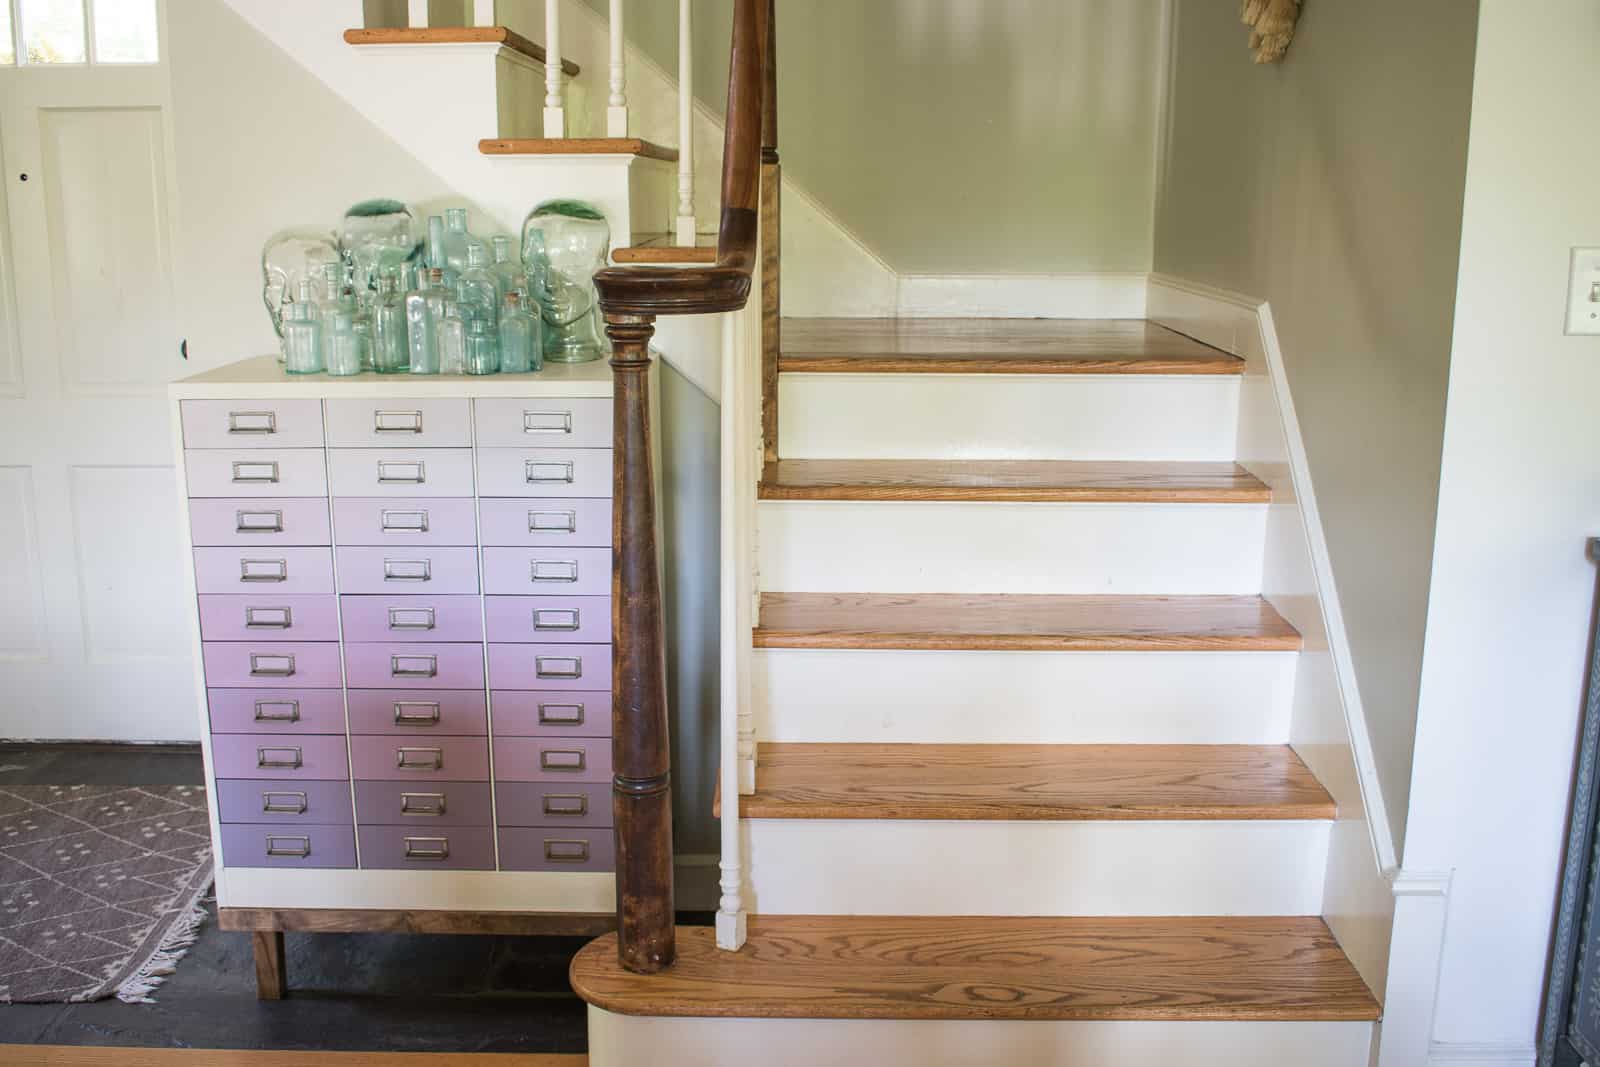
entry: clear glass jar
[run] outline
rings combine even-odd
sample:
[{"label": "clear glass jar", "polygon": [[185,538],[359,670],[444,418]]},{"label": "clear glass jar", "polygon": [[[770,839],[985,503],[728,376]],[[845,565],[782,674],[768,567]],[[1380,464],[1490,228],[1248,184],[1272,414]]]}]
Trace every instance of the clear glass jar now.
[{"label": "clear glass jar", "polygon": [[284,338],[284,305],[293,301],[302,279],[320,283],[324,267],[338,263],[341,257],[332,234],[308,229],[288,229],[273,235],[263,246],[261,260],[263,302],[277,336]]},{"label": "clear glass jar", "polygon": [[522,290],[514,289],[507,293],[502,306],[499,322],[500,352],[500,368],[503,373],[527,373],[541,370],[543,365],[542,342],[542,317],[536,312],[531,312],[524,303]]},{"label": "clear glass jar", "polygon": [[444,212],[445,227],[441,249],[446,269],[458,275],[467,269],[468,249],[475,246],[484,250],[487,263],[492,263],[492,254],[487,243],[470,232],[467,226],[468,214],[465,208],[450,208]]},{"label": "clear glass jar", "polygon": [[577,200],[550,200],[535,207],[523,224],[523,262],[530,275],[543,275],[547,291],[540,298],[545,328],[544,359],[556,362],[584,362],[600,358],[604,350],[599,336],[597,295],[593,282],[593,275],[605,265],[609,250],[610,228],[604,216],[593,206]]},{"label": "clear glass jar", "polygon": [[354,204],[344,215],[339,232],[339,250],[353,271],[352,285],[358,295],[376,289],[378,280],[386,270],[400,267],[416,258],[420,246],[414,218],[409,208],[400,201],[389,199],[373,199]]},{"label": "clear glass jar", "polygon": [[311,281],[303,278],[299,286],[305,297],[284,305],[283,337],[286,372],[292,374],[307,374],[320,373],[326,369],[322,347],[322,332],[315,302],[311,297]]},{"label": "clear glass jar", "polygon": [[444,304],[443,314],[437,323],[438,345],[440,359],[439,374],[464,374],[466,370],[466,327],[459,302],[453,299],[447,299]]},{"label": "clear glass jar", "polygon": [[409,347],[405,297],[399,290],[399,267],[380,276],[373,319],[374,333],[374,369],[381,374],[405,373],[409,369]]},{"label": "clear glass jar", "polygon": [[463,317],[483,318],[492,330],[496,327],[500,305],[503,297],[499,279],[492,270],[488,249],[480,245],[468,246],[467,268],[461,275],[458,285],[458,299],[472,311],[470,317],[464,312]]},{"label": "clear glass jar", "polygon": [[500,369],[500,357],[497,333],[493,323],[484,318],[475,316],[468,321],[465,342],[465,373],[472,375],[485,375],[498,373]]},{"label": "clear glass jar", "polygon": [[447,291],[443,287],[442,270],[422,267],[417,270],[416,288],[406,294],[405,302],[409,355],[409,369],[411,374],[428,375],[439,373],[438,322],[442,318]]},{"label": "clear glass jar", "polygon": [[339,311],[333,315],[331,330],[325,335],[328,343],[327,362],[327,372],[334,376],[354,376],[361,372],[361,344],[353,325],[353,315],[347,311]]}]

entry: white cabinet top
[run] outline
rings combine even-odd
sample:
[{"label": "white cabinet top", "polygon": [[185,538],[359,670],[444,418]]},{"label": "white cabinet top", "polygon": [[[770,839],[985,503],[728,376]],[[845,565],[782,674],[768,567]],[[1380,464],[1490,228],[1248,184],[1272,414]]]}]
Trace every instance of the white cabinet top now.
[{"label": "white cabinet top", "polygon": [[288,375],[272,354],[242,360],[171,383],[168,394],[175,399],[229,399],[243,396],[279,398],[370,397],[610,397],[613,392],[611,366],[606,358],[579,364],[546,364],[544,371],[528,374],[500,374],[480,376],[445,375],[415,376],[408,374],[379,375],[371,372],[349,377],[331,377],[326,374]]}]

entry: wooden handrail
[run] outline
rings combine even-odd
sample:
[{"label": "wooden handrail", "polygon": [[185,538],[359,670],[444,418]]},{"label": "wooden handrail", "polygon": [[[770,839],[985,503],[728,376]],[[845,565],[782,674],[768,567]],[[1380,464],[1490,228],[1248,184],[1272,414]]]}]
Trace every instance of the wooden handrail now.
[{"label": "wooden handrail", "polygon": [[758,239],[762,149],[772,0],[737,0],[734,13],[721,192],[722,204],[716,265],[709,268],[614,267],[597,272],[595,280],[613,351],[614,390],[613,637],[613,801],[616,847],[619,962],[627,970],[651,974],[671,966],[675,955],[670,769],[663,619],[655,533],[656,521],[649,413],[649,346],[657,316],[733,312],[742,309],[750,296]]}]

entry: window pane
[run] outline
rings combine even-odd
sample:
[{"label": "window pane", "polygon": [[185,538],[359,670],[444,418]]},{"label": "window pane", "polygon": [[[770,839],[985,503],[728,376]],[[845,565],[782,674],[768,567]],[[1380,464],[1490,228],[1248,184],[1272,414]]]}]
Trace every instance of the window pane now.
[{"label": "window pane", "polygon": [[11,65],[15,63],[15,55],[14,40],[11,23],[11,13],[9,3],[2,3],[0,7],[0,65]]},{"label": "window pane", "polygon": [[21,0],[22,37],[28,63],[81,63],[87,60],[82,0]]},{"label": "window pane", "polygon": [[159,60],[156,0],[94,0],[95,61],[105,63],[153,63]]}]

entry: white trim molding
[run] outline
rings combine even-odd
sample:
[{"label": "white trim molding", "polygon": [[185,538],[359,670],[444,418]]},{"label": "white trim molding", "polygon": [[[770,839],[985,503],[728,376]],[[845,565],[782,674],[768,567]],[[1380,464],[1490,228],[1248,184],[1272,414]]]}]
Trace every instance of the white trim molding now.
[{"label": "white trim molding", "polygon": [[1399,871],[1392,882],[1395,905],[1394,928],[1377,1067],[1411,1067],[1434,1062],[1432,1037],[1443,950],[1452,872]]},{"label": "white trim molding", "polygon": [[1427,1063],[1429,1067],[1514,1067],[1533,1067],[1537,1052],[1532,1044],[1493,1044],[1432,1042],[1429,1047]]}]

